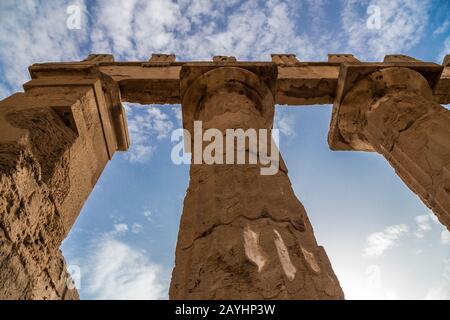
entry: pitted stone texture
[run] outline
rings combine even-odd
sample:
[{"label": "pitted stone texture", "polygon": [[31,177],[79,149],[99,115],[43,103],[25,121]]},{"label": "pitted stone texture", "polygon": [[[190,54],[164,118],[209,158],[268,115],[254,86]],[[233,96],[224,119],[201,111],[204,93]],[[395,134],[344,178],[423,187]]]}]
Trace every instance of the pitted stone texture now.
[{"label": "pitted stone texture", "polygon": [[[66,234],[74,223],[84,203],[100,175],[108,160],[108,155],[96,100],[93,90],[88,87],[59,87],[55,88],[36,88],[28,91],[24,94],[16,94],[0,102],[0,129],[5,133],[0,139],[0,143],[7,142],[17,142],[23,145],[28,145],[34,157],[39,163],[43,181],[50,190],[61,217]],[[77,128],[77,134],[70,128],[54,110],[53,106],[69,105]]]},{"label": "pitted stone texture", "polygon": [[[106,146],[96,98],[92,89],[86,86],[57,87],[33,88],[23,93],[16,94],[0,102],[0,193],[0,299],[77,299],[78,295],[66,270],[65,262],[59,249],[62,241],[66,236],[109,158]],[[72,128],[55,110],[62,107],[71,112],[76,128]]]},{"label": "pitted stone texture", "polygon": [[[302,205],[294,195],[287,173],[281,170],[275,175],[260,175],[260,164],[223,165],[191,164],[190,182],[184,204],[177,246],[176,259],[169,295],[171,299],[343,299],[343,293],[323,248],[317,245],[310,222]],[[238,128],[271,129],[273,119],[273,98],[265,101],[256,101],[230,79],[233,85],[224,82],[224,87],[211,92],[204,92],[206,98],[199,106],[183,105],[183,108],[194,108],[197,120],[204,120],[204,128],[216,128],[222,131]],[[208,81],[227,72],[222,70],[209,75]],[[254,88],[246,87],[250,91],[255,92]],[[221,77],[216,83],[225,80]]]},{"label": "pitted stone texture", "polygon": [[401,178],[422,200],[435,213],[439,220],[443,224],[450,230],[450,112],[438,104],[415,94],[405,93],[400,93],[393,95],[388,95],[374,104],[372,110],[367,113],[367,120],[368,124],[365,130],[367,138],[377,151],[384,155]]},{"label": "pitted stone texture", "polygon": [[346,96],[342,103],[338,123],[340,133],[349,145],[358,150],[374,150],[383,155],[390,163],[401,178],[423,201],[437,216],[439,220],[450,230],[450,111],[433,101],[432,91],[425,78],[415,71],[404,68],[388,68],[374,73],[357,83]]},{"label": "pitted stone texture", "polygon": [[42,181],[40,166],[29,150],[22,146],[15,144],[0,144],[0,213],[0,299],[64,299],[68,297],[77,297],[76,291],[68,288],[71,283],[70,278],[66,272],[64,260],[59,249],[60,244],[64,236],[62,222],[55,205],[50,195],[50,191]]}]

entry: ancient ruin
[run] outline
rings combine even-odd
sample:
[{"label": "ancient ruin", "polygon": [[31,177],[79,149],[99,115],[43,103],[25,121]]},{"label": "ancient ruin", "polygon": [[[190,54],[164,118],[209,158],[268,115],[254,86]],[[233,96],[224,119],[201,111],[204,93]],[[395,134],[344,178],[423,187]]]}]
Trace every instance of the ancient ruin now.
[{"label": "ancient ruin", "polygon": [[[408,187],[435,213],[441,223],[450,229],[450,112],[440,105],[450,103],[450,55],[441,65],[424,62],[402,55],[389,55],[380,63],[360,62],[350,54],[331,54],[326,62],[301,62],[292,54],[273,54],[271,62],[240,62],[233,57],[217,56],[208,62],[177,62],[174,55],[154,54],[149,61],[115,62],[112,55],[91,55],[82,62],[43,63],[30,66],[31,81],[24,84],[24,92],[14,94],[0,102],[0,299],[78,299],[78,294],[72,286],[59,246],[67,235],[106,164],[116,151],[126,151],[130,144],[125,113],[121,101],[149,104],[182,104],[183,127],[192,131],[193,121],[202,120],[206,128],[272,129],[275,104],[296,106],[320,104],[334,104],[328,140],[331,150],[376,151],[385,157]],[[260,175],[259,164],[237,165],[199,163],[191,165],[189,186],[184,203],[176,252],[176,261],[169,294],[171,299],[343,299],[344,295],[325,252],[317,243],[305,210],[293,192],[282,157],[279,171],[274,175]]]}]

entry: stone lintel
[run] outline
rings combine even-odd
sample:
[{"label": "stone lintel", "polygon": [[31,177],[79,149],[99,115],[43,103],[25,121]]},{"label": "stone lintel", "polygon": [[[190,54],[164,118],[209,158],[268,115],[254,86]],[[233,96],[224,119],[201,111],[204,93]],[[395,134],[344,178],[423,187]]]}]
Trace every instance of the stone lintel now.
[{"label": "stone lintel", "polygon": [[326,104],[332,103],[335,96],[340,63],[312,62],[301,62],[294,65],[278,65],[277,89],[276,94],[276,103],[282,105],[303,105]]},{"label": "stone lintel", "polygon": [[[177,104],[181,102],[180,89],[180,75],[181,67],[187,64],[191,65],[196,64],[200,66],[209,62],[145,62],[141,61],[117,62],[98,61],[94,62],[84,61],[86,62],[68,62],[35,64],[30,67],[31,78],[54,77],[61,77],[62,72],[71,78],[75,73],[90,76],[95,76],[94,67],[98,67],[99,72],[107,75],[119,84],[122,101],[146,104]],[[329,57],[329,62],[306,62],[284,63],[277,64],[278,70],[276,97],[276,104],[297,106],[301,105],[332,104],[336,95],[340,63],[347,62],[357,62],[348,54],[334,54]],[[443,64],[445,68],[434,90],[434,100],[441,104],[450,104],[450,65]],[[409,61],[405,63],[423,66],[424,62]],[[388,60],[400,56],[404,58],[407,56],[396,55],[387,57]],[[390,66],[391,62],[375,63]],[[238,62],[250,64],[266,62]],[[278,57],[292,55],[286,54],[277,54]],[[219,65],[225,62],[214,62]],[[364,66],[369,64],[361,62]]]},{"label": "stone lintel", "polygon": [[275,64],[271,62],[235,62],[233,63],[229,62],[225,65],[221,65],[213,62],[197,62],[193,63],[185,63],[182,67],[180,73],[180,93],[182,97],[191,84],[199,77],[209,71],[226,66],[227,67],[232,67],[247,70],[258,76],[268,87],[275,95],[276,89],[277,69]]},{"label": "stone lintel", "polygon": [[328,137],[328,141],[329,145],[332,150],[340,150],[373,151],[372,148],[362,145],[358,147],[349,144],[342,136],[339,129],[340,114],[346,111],[342,104],[343,100],[356,83],[374,72],[388,68],[407,68],[415,71],[422,75],[427,81],[431,89],[436,87],[444,67],[434,63],[422,63],[394,62],[392,63],[367,63],[353,64],[343,63],[340,68],[339,77],[337,88],[337,94],[334,101],[332,115]]}]

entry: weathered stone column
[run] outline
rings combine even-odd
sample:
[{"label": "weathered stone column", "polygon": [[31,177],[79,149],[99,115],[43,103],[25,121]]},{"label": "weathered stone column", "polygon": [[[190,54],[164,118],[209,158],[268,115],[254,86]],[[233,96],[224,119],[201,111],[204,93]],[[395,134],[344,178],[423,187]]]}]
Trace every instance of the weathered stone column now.
[{"label": "weathered stone column", "polygon": [[76,70],[72,69],[63,70],[59,64],[30,69],[33,79],[24,86],[26,92],[14,94],[0,102],[0,293],[0,299],[78,299],[77,291],[72,288],[63,257],[59,249],[61,243],[69,231],[106,164],[116,150],[126,150],[128,146],[126,123],[117,85],[97,72],[95,66],[87,63]]},{"label": "weathered stone column", "polygon": [[[191,164],[189,188],[184,202],[176,253],[176,261],[169,294],[171,299],[342,299],[344,296],[324,249],[316,243],[311,225],[304,208],[295,195],[283,164],[276,175],[261,175],[259,164]],[[224,135],[226,129],[271,129],[274,115],[274,88],[276,76],[276,66],[270,63],[228,63],[223,60],[216,63],[206,63],[202,66],[184,65],[181,72],[181,86],[184,127],[192,133],[194,120],[202,120],[203,129],[218,128]]]},{"label": "weathered stone column", "polygon": [[[397,66],[377,69],[357,78],[356,74],[366,67],[348,66],[352,71],[341,69],[346,74],[339,79],[342,83],[340,95],[335,103],[329,137],[329,144],[333,150],[352,150],[375,151],[383,155],[410,189],[418,195],[428,207],[432,209],[440,221],[450,229],[450,111],[433,101],[432,86],[441,69],[436,65],[415,64],[409,68]],[[350,80],[345,82],[345,78],[358,80],[350,84]]]}]

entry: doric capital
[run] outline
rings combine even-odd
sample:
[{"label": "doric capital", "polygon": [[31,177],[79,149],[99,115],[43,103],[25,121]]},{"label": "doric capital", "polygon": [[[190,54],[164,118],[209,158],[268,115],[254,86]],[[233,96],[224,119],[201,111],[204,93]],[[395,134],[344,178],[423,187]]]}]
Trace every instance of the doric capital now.
[{"label": "doric capital", "polygon": [[226,88],[244,95],[254,102],[266,122],[272,124],[274,114],[274,110],[277,70],[276,65],[272,63],[251,63],[253,64],[241,63],[228,64],[225,66],[218,66],[213,63],[207,63],[200,66],[187,64],[183,65],[180,76],[181,80],[181,93],[183,109],[183,127],[191,132],[194,120],[198,120],[199,112],[207,99],[220,89]]},{"label": "doric capital", "polygon": [[363,132],[363,127],[367,124],[366,113],[376,101],[389,94],[395,93],[410,92],[424,97],[430,101],[433,101],[433,89],[439,79],[443,67],[433,63],[413,63],[399,62],[378,64],[373,63],[355,64],[343,64],[340,70],[337,94],[334,104],[328,140],[330,148],[334,150],[348,150],[373,151],[373,147],[367,142]]}]

